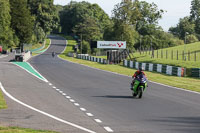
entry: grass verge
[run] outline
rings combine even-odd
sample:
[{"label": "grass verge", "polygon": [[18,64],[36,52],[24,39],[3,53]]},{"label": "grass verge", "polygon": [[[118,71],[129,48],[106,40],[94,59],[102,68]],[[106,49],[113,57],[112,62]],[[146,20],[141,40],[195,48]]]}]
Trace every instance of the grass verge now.
[{"label": "grass verge", "polygon": [[42,47],[44,45],[42,43],[39,43],[32,45],[32,49],[31,47],[32,50]]},{"label": "grass verge", "polygon": [[57,132],[50,131],[36,130],[29,129],[14,127],[0,127],[0,133],[59,133]]},{"label": "grass verge", "polygon": [[[167,85],[168,85],[172,86],[189,90],[200,92],[200,79],[191,78],[185,77],[181,77],[171,76],[163,74],[151,72],[145,71],[149,80]],[[117,73],[122,74],[129,76],[133,76],[131,75],[137,70],[135,69],[127,68],[121,65],[105,65],[98,63],[85,60],[78,59],[70,57],[67,56],[67,53],[74,50],[72,48],[73,44],[69,44],[63,53],[59,55],[59,57],[69,61],[77,63],[86,65],[92,67]]]},{"label": "grass verge", "polygon": [[[38,51],[32,53],[32,56],[35,56],[43,52],[49,47],[50,43],[50,39],[46,39],[45,47],[42,49]],[[38,44],[38,46],[39,46],[39,45]]]},{"label": "grass verge", "polygon": [[[6,109],[7,107],[7,106],[6,102],[2,93],[2,91],[0,91],[0,109]],[[1,89],[1,88],[0,87],[0,89]]]}]

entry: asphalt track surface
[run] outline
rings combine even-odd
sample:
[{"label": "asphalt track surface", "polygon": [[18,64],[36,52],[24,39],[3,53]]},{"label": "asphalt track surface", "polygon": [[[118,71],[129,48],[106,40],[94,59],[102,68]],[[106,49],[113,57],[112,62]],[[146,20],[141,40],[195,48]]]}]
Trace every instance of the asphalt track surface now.
[{"label": "asphalt track surface", "polygon": [[103,121],[104,124],[110,127],[116,132],[121,133],[200,133],[200,95],[193,93],[180,90],[152,83],[149,83],[149,87],[144,95],[142,99],[132,99],[129,87],[130,78],[125,76],[118,75],[107,72],[94,69],[59,59],[58,57],[52,58],[51,54],[53,51],[59,54],[64,50],[66,41],[59,37],[55,37],[51,36],[52,45],[50,47],[45,53],[32,59],[30,62],[45,78],[57,87],[62,89],[64,93],[68,94],[72,97],[88,110]]},{"label": "asphalt track surface", "polygon": [[[53,51],[59,54],[64,50],[66,42],[65,40],[59,37],[55,37],[51,36],[52,44],[48,50],[44,53],[31,59],[30,62],[46,79],[63,92],[62,94],[59,93],[48,84],[36,78],[14,64],[9,63],[5,63],[5,61],[10,59],[10,56],[1,59],[0,64],[0,80],[7,92],[9,92],[14,97],[27,104],[57,117],[79,125],[96,132],[101,133],[107,132],[103,127],[107,126],[117,133],[200,133],[200,95],[152,83],[149,83],[149,87],[142,99],[132,99],[129,87],[130,78],[125,76],[118,75],[103,71],[98,70],[77,64],[62,60],[56,57],[52,58],[51,53]],[[18,126],[28,128],[51,130],[63,133],[84,133],[84,131],[69,125],[60,122],[36,112],[16,103],[6,96],[5,97],[8,105],[8,109],[0,111],[0,124],[8,126]],[[83,107],[95,116],[89,117],[87,115],[62,95],[63,93],[67,94]],[[96,118],[100,119],[103,123],[98,123],[93,120]]]}]

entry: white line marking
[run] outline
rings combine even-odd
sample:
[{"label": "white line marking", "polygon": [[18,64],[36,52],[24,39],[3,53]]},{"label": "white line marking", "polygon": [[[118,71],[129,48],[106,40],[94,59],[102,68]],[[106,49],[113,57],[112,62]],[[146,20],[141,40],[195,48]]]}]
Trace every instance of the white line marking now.
[{"label": "white line marking", "polygon": [[[48,82],[39,72],[36,71],[31,65],[27,62],[32,67],[32,69],[34,69],[42,78],[39,77],[27,70],[28,70],[17,64],[11,62],[13,64],[21,68],[30,74],[33,75],[35,77],[45,82]],[[43,78],[43,79],[42,79]]]},{"label": "white line marking", "polygon": [[29,105],[22,102],[15,98],[6,91],[2,85],[0,81],[0,87],[4,93],[5,94],[11,99],[20,104],[30,109],[40,113],[49,117],[56,120],[69,125],[77,128],[90,133],[97,133],[93,131],[80,126],[70,122],[64,120],[52,115],[37,109]]},{"label": "white line marking", "polygon": [[103,122],[99,119],[94,119],[97,123],[101,123]]},{"label": "white line marking", "polygon": [[71,99],[70,98],[70,102],[75,102],[75,100]]},{"label": "white line marking", "polygon": [[53,88],[56,89],[55,85]]},{"label": "white line marking", "polygon": [[94,116],[94,115],[90,113],[86,113],[87,115],[91,117]]},{"label": "white line marking", "polygon": [[87,110],[84,108],[80,108],[80,110],[85,111]]},{"label": "white line marking", "polygon": [[66,96],[67,100],[68,99],[72,98],[70,96]]},{"label": "white line marking", "polygon": [[60,91],[60,89],[56,89],[56,91]]},{"label": "white line marking", "polygon": [[74,103],[75,106],[81,106],[77,103]]},{"label": "white line marking", "polygon": [[0,58],[4,58],[8,56],[9,55],[1,55]]},{"label": "white line marking", "polygon": [[104,127],[105,130],[109,132],[115,132],[109,127]]},{"label": "white line marking", "polygon": [[37,72],[44,80],[42,81],[48,82],[48,80],[44,77],[34,68],[33,67],[29,62],[27,62],[33,70]]},{"label": "white line marking", "polygon": [[53,86],[51,85],[53,84],[49,83],[50,86]]},{"label": "white line marking", "polygon": [[[132,77],[133,76],[128,76],[123,74],[115,73],[117,72],[112,72],[100,69],[92,67],[82,64],[77,63],[63,59],[59,57],[57,58],[60,58],[62,60],[73,63],[74,64],[82,65],[83,66],[97,70],[106,72],[111,73],[117,75],[128,77]],[[193,91],[181,88],[171,86],[160,83],[155,82],[148,80],[150,82],[160,85],[168,87],[175,89],[181,90],[187,92],[198,94],[200,94],[200,92]]]},{"label": "white line marking", "polygon": [[59,93],[63,93],[63,91],[59,91]]},{"label": "white line marking", "polygon": [[64,93],[61,94],[64,96],[66,96],[66,94]]}]

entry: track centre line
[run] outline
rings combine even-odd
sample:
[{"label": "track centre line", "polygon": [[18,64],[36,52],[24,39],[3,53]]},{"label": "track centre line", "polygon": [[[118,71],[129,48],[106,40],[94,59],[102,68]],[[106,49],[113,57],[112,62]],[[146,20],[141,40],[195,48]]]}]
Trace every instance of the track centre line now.
[{"label": "track centre line", "polygon": [[[79,105],[81,104],[74,102],[76,101],[69,96],[65,96],[67,95],[62,91],[60,89],[56,89],[56,88],[57,87],[53,86],[54,89],[59,92],[64,96],[72,103],[76,106],[81,106]],[[110,127],[104,126],[103,128],[108,132],[114,132]],[[95,116],[91,113],[84,113],[89,117],[93,117]],[[95,119],[93,120],[97,123],[101,123],[103,122],[99,119]],[[80,110],[84,112],[86,112],[86,109],[81,107],[80,108]]]},{"label": "track centre line", "polygon": [[17,99],[11,95],[6,91],[0,81],[0,87],[1,89],[4,93],[6,95],[11,99],[20,104],[26,107],[39,113],[54,119],[58,121],[69,125],[84,131],[91,133],[97,133],[93,131],[83,127],[67,121],[59,118],[57,117],[42,111],[29,105],[22,102]]}]

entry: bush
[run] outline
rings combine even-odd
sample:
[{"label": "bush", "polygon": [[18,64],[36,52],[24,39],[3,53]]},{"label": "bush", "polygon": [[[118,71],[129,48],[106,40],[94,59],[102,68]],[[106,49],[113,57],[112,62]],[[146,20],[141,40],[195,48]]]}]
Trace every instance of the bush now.
[{"label": "bush", "polygon": [[197,42],[198,40],[196,36],[192,34],[191,35],[187,35],[186,38],[186,42],[187,44]]},{"label": "bush", "polygon": [[90,54],[91,52],[91,50],[89,42],[85,41],[83,41],[82,44],[83,44],[82,49],[82,53],[85,54]]},{"label": "bush", "polygon": [[179,45],[183,45],[184,43],[184,41],[177,38],[174,38],[170,39],[169,43],[169,47],[178,46]]}]

